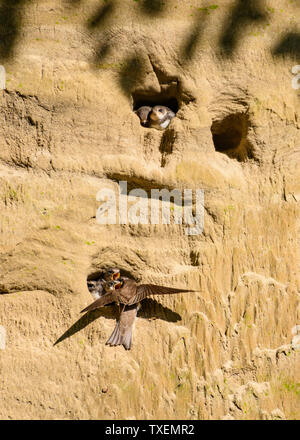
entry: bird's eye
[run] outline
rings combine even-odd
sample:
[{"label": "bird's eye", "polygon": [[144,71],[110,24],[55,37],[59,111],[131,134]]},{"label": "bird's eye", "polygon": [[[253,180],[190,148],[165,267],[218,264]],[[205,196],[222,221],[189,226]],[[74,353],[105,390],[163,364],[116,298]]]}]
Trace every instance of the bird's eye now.
[{"label": "bird's eye", "polygon": [[159,112],[162,113],[164,111],[161,109],[159,109]]}]

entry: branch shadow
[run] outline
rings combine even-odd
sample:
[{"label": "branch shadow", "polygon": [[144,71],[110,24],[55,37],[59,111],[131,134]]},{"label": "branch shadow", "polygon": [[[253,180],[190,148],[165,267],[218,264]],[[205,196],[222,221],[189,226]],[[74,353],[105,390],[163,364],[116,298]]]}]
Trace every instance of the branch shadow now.
[{"label": "branch shadow", "polygon": [[76,7],[80,5],[82,1],[83,0],[64,0],[64,2],[74,7]]},{"label": "branch shadow", "polygon": [[300,59],[300,33],[294,32],[290,32],[283,36],[282,38],[272,50],[271,52],[273,56],[281,56],[288,55]]},{"label": "branch shadow", "polygon": [[[108,319],[118,319],[119,308],[114,304],[113,305],[109,305],[97,310],[89,311],[78,320],[65,332],[57,339],[53,346],[57,345],[66,339],[69,338],[77,333],[82,330],[90,324],[97,319],[102,316]],[[139,310],[138,315],[139,318],[148,319],[159,319],[170,322],[176,322],[181,320],[181,316],[167,307],[163,306],[155,300],[151,299],[145,299],[142,303],[142,308]]]},{"label": "branch shadow", "polygon": [[22,16],[23,8],[31,2],[31,0],[2,0],[0,7],[0,60],[5,61],[10,58],[13,54],[17,41],[20,36],[22,23]]},{"label": "branch shadow", "polygon": [[[222,55],[228,57],[232,56],[244,34],[246,26],[255,22],[259,23],[265,21],[268,16],[267,12],[263,10],[261,0],[250,0],[246,2],[243,0],[236,0],[229,13],[228,17],[223,26],[219,40],[219,47]],[[145,75],[144,54],[135,53],[122,60],[117,66],[117,80],[121,89],[126,96],[130,96],[143,82]],[[187,33],[180,50],[180,58],[184,64],[191,61],[195,57],[199,43],[203,35],[209,14],[208,7],[199,9],[195,18],[194,24]],[[86,24],[87,28],[92,32],[104,26],[109,19],[116,8],[116,4],[113,0],[108,1],[110,2],[101,5],[95,13],[91,16]],[[163,0],[144,0],[139,2],[139,12],[153,17],[161,14],[166,10],[167,2]],[[110,54],[112,47],[112,42],[107,39],[105,41],[101,40],[95,51],[93,63],[97,64],[105,61]]]},{"label": "branch shadow", "polygon": [[267,19],[268,15],[263,9],[261,4],[261,0],[236,0],[236,2],[229,14],[228,18],[224,25],[224,29],[220,36],[219,43],[222,55],[228,57],[232,57],[235,50],[245,31],[245,28],[251,23],[262,23]]},{"label": "branch shadow", "polygon": [[204,30],[208,16],[207,11],[198,11],[193,28],[183,43],[180,53],[181,58],[183,62],[191,61],[195,54],[201,38],[203,35]]},{"label": "branch shadow", "polygon": [[119,72],[118,82],[121,88],[125,95],[131,95],[134,90],[142,83],[145,73],[144,63],[141,56],[137,55],[133,55],[123,62],[122,67]]},{"label": "branch shadow", "polygon": [[98,64],[105,62],[106,59],[111,52],[111,46],[108,42],[104,41],[105,42],[100,42],[95,52],[94,56],[93,63],[97,65]]},{"label": "branch shadow", "polygon": [[87,23],[87,26],[90,30],[102,26],[108,21],[115,9],[115,5],[113,1],[110,1],[110,2],[100,6],[96,12],[89,19]]},{"label": "branch shadow", "polygon": [[140,4],[141,10],[144,14],[157,16],[158,15],[162,14],[165,10],[167,5],[167,1],[165,0],[143,0]]}]

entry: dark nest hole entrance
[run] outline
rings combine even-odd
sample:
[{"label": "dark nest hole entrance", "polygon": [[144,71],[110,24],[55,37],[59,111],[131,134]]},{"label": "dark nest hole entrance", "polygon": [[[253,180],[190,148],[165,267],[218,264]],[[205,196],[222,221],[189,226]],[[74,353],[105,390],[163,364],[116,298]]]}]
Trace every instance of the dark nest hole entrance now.
[{"label": "dark nest hole entrance", "polygon": [[213,122],[211,129],[214,144],[216,151],[226,154],[229,157],[242,162],[254,158],[253,151],[253,147],[247,138],[250,125],[249,116],[245,113],[235,113]]},{"label": "dark nest hole entrance", "polygon": [[[104,277],[106,270],[107,269],[101,269],[90,273],[87,277],[87,287],[90,293],[96,298],[105,293],[105,290],[103,290],[102,281]],[[141,281],[138,279],[130,273],[128,271],[124,270],[120,269],[121,277],[127,277],[133,279],[137,282]],[[110,267],[117,267],[119,266],[114,265]]]},{"label": "dark nest hole entrance", "polygon": [[103,277],[105,273],[105,270],[99,270],[91,273],[87,276],[87,284],[89,284],[89,281],[96,281]]},{"label": "dark nest hole entrance", "polygon": [[176,114],[181,106],[187,103],[187,101],[183,95],[179,81],[177,79],[173,78],[160,77],[159,73],[157,72],[160,84],[160,92],[155,92],[152,90],[140,90],[132,93],[132,100],[133,110],[136,110],[142,106],[150,106],[161,105],[169,107],[172,111]]},{"label": "dark nest hole entrance", "polygon": [[178,112],[179,106],[177,99],[174,97],[168,97],[163,94],[156,94],[148,95],[138,94],[134,94],[133,97],[133,109],[134,111],[143,106],[149,106],[153,107],[156,105],[161,105],[166,106],[172,110],[175,114]]},{"label": "dark nest hole entrance", "polygon": [[[106,270],[106,268],[104,269],[102,269],[91,272],[87,277],[87,285],[89,289],[89,286],[93,286],[93,282],[92,284],[91,282],[97,281],[103,278],[105,274]],[[126,277],[133,279],[137,282],[141,281],[135,275],[128,271],[121,269],[120,269],[121,277],[123,276]],[[109,266],[119,268],[121,268],[120,267],[116,265]]]},{"label": "dark nest hole entrance", "polygon": [[156,105],[161,105],[170,108],[176,115],[179,110],[190,103],[195,101],[195,97],[191,93],[183,87],[181,81],[176,77],[172,77],[167,75],[159,69],[152,63],[154,71],[160,85],[160,90],[158,93],[152,89],[140,89],[131,93],[131,97],[133,112],[143,106],[148,106],[153,107]]}]

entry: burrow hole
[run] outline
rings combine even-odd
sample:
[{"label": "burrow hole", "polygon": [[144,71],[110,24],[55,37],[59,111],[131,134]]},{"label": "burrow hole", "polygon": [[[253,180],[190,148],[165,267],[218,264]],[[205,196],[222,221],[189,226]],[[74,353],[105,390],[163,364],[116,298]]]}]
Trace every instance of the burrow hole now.
[{"label": "burrow hole", "polygon": [[[95,288],[95,282],[99,281],[99,280],[103,279],[106,271],[104,268],[99,270],[95,270],[89,273],[86,280],[88,289],[91,293]],[[137,282],[141,281],[140,280],[140,277],[130,271],[120,268],[120,266],[112,263],[111,267],[119,267],[120,269],[121,277],[127,277],[133,279]]]},{"label": "burrow hole", "polygon": [[179,108],[178,100],[175,96],[171,96],[167,93],[162,93],[164,92],[158,93],[141,92],[139,93],[135,93],[132,95],[133,105],[133,109],[134,111],[143,106],[149,106],[153,107],[156,105],[161,105],[169,107],[175,114],[178,112]]},{"label": "burrow hole", "polygon": [[217,151],[225,154],[229,157],[237,160],[243,162],[249,159],[254,159],[254,150],[253,146],[249,140],[248,136],[250,125],[249,116],[245,113],[233,113],[235,114],[230,114],[221,119],[215,120],[211,127],[211,132],[216,152]]},{"label": "burrow hole", "polygon": [[136,110],[142,106],[150,106],[161,105],[169,107],[176,115],[179,109],[186,105],[190,102],[196,100],[190,93],[183,89],[180,82],[178,78],[172,77],[174,78],[168,77],[160,71],[155,68],[155,72],[157,76],[158,80],[160,84],[160,92],[154,92],[153,89],[149,89],[139,90],[134,92],[131,94],[133,110]]}]

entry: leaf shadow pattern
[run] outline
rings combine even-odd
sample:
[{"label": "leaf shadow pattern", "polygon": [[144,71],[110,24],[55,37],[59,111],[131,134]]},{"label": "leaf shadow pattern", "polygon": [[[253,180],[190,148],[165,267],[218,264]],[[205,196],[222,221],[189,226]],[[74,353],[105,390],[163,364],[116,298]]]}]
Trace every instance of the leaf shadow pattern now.
[{"label": "leaf shadow pattern", "polygon": [[110,2],[100,6],[93,16],[88,20],[87,26],[89,29],[93,29],[97,27],[102,26],[108,21],[112,14],[115,10],[115,3],[111,0]]},{"label": "leaf shadow pattern", "polygon": [[277,44],[272,50],[272,55],[275,56],[283,56],[285,55],[294,57],[298,59],[300,59],[300,33],[294,32],[290,32],[286,34],[285,34]]},{"label": "leaf shadow pattern", "polygon": [[187,62],[192,60],[195,55],[197,49],[201,38],[203,35],[208,16],[207,12],[202,10],[197,12],[195,21],[193,27],[185,40],[182,45],[181,51],[181,58],[183,62]]},{"label": "leaf shadow pattern", "polygon": [[[245,30],[248,25],[258,23],[263,23],[269,18],[269,14],[263,4],[263,0],[236,0],[230,8],[227,19],[222,24],[222,29],[219,38],[218,50],[221,57],[232,57],[237,49],[239,43],[245,34]],[[135,53],[123,58],[121,62],[115,63],[115,67],[118,73],[117,78],[119,85],[126,96],[129,96],[135,89],[143,84],[143,80],[145,76],[144,67],[145,54],[137,54]],[[179,57],[184,66],[187,62],[192,61],[196,56],[200,41],[203,36],[210,9],[216,9],[217,5],[213,5],[210,7],[202,8],[198,8],[193,26],[187,32],[186,37],[182,42]],[[120,3],[115,0],[106,0],[88,20],[86,24],[87,29],[93,33],[104,27],[107,22]],[[168,7],[171,3],[164,0],[136,0],[138,4],[137,10],[139,13],[146,14],[155,18],[167,11]],[[93,63],[105,62],[111,53],[112,45],[117,46],[116,38],[107,35],[107,38],[100,40],[94,54]],[[298,57],[299,51],[299,35],[290,33],[286,38],[274,51],[275,56],[284,53],[295,53]],[[83,0],[74,0],[75,5]],[[71,3],[73,0],[65,0]]]},{"label": "leaf shadow pattern", "polygon": [[166,0],[143,0],[140,4],[141,10],[144,14],[151,15],[159,15],[163,13],[166,10],[167,2]]},{"label": "leaf shadow pattern", "polygon": [[111,46],[107,41],[103,41],[105,42],[101,42],[96,50],[94,57],[93,63],[97,64],[96,65],[102,62],[104,62],[111,52],[112,47]]},{"label": "leaf shadow pattern", "polygon": [[266,21],[268,15],[266,11],[264,11],[260,0],[236,0],[236,2],[228,16],[227,22],[225,22],[223,32],[222,32],[219,40],[219,44],[222,55],[228,57],[232,57],[243,34],[245,34],[245,29],[247,25],[254,22],[258,23]]},{"label": "leaf shadow pattern", "polygon": [[[251,23],[257,23],[265,21],[268,16],[267,12],[263,10],[262,4],[262,0],[236,0],[233,6],[226,22],[222,24],[223,31],[221,33],[219,40],[219,46],[221,53],[228,57],[232,56],[237,46],[239,41],[243,36],[246,26]],[[17,43],[21,36],[24,8],[33,2],[31,0],[0,0],[0,61],[4,62],[12,56]],[[118,7],[122,5],[114,0],[106,0],[98,8],[94,14],[90,17],[86,23],[86,27],[92,32],[99,28],[104,27]],[[189,61],[196,55],[198,42],[203,32],[203,24],[200,19],[191,31],[182,45],[182,53],[184,61]],[[275,56],[285,54],[299,56],[300,47],[299,42],[299,33],[290,32],[283,39],[272,51]],[[138,11],[142,14],[154,17],[161,15],[168,10],[171,3],[166,0],[138,0]],[[99,48],[95,50],[95,60],[96,62],[107,56],[110,51],[110,42],[102,40],[99,44]],[[126,79],[128,67],[132,62],[134,58],[130,57],[128,61],[124,60],[126,66],[120,75],[120,83],[124,86],[124,90],[128,91],[128,80]],[[64,3],[71,7],[83,7],[84,0],[63,0]]]},{"label": "leaf shadow pattern", "polygon": [[127,59],[122,65],[122,67],[119,72],[119,84],[125,95],[130,95],[137,87],[143,80],[145,74],[144,63],[141,56],[137,55],[133,55]]},{"label": "leaf shadow pattern", "polygon": [[82,0],[64,0],[65,3],[74,7],[75,7],[79,6],[82,2]]},{"label": "leaf shadow pattern", "polygon": [[[115,305],[109,305],[99,309],[88,312],[78,320],[65,332],[57,339],[53,346],[55,346],[74,335],[82,330],[90,324],[97,319],[102,316],[108,319],[118,319],[119,308]],[[138,318],[149,319],[159,319],[170,322],[176,322],[181,320],[181,316],[177,313],[159,303],[156,300],[148,298],[150,299],[146,299],[142,302],[142,306],[138,313]]]},{"label": "leaf shadow pattern", "polygon": [[3,0],[0,4],[0,59],[2,62],[8,60],[13,55],[14,51],[17,41],[21,34],[22,20],[22,15],[24,7],[30,4],[32,0]]}]

